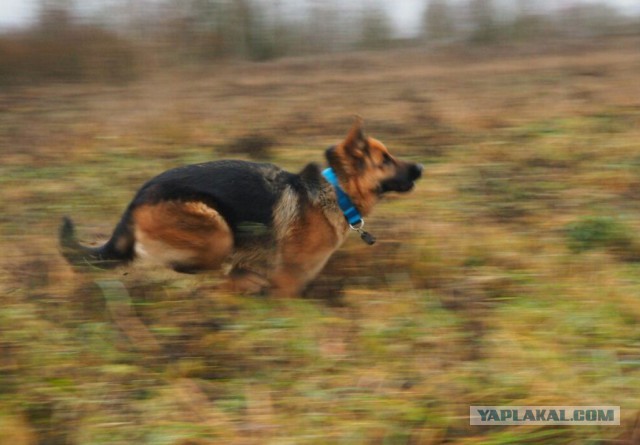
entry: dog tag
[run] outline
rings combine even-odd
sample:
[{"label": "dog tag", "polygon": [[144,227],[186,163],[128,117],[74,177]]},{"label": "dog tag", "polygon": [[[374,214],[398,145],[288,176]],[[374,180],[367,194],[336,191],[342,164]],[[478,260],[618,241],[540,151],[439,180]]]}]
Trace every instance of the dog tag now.
[{"label": "dog tag", "polygon": [[373,245],[376,241],[375,237],[369,233],[365,231],[360,231],[360,236],[361,238],[365,243],[369,245]]}]

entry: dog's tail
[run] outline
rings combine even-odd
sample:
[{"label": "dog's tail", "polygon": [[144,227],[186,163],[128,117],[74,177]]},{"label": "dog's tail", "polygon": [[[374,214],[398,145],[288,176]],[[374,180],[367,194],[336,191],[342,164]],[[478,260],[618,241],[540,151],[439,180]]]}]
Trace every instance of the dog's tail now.
[{"label": "dog's tail", "polygon": [[64,217],[59,233],[59,241],[61,253],[71,265],[81,267],[86,266],[95,267],[103,269],[110,269],[130,262],[134,257],[134,238],[129,221],[128,212],[122,219],[116,227],[110,239],[103,245],[99,247],[92,247],[81,245],[76,239],[74,224],[70,218]]}]

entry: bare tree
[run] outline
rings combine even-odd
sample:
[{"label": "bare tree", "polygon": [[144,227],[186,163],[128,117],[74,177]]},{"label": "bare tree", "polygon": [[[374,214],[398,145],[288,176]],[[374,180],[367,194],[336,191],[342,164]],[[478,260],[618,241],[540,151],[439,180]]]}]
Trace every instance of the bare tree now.
[{"label": "bare tree", "polygon": [[427,40],[432,41],[440,41],[450,39],[455,36],[456,30],[454,16],[454,12],[449,4],[446,0],[430,0],[424,13],[423,22],[424,34]]},{"label": "bare tree", "polygon": [[492,0],[470,0],[468,6],[472,29],[472,40],[479,42],[490,42],[495,40],[497,35],[497,26],[494,5]]},{"label": "bare tree", "polygon": [[363,48],[372,49],[379,49],[389,46],[393,38],[393,28],[388,16],[382,7],[375,5],[373,7],[367,8],[362,11],[361,22],[361,26],[360,44]]}]

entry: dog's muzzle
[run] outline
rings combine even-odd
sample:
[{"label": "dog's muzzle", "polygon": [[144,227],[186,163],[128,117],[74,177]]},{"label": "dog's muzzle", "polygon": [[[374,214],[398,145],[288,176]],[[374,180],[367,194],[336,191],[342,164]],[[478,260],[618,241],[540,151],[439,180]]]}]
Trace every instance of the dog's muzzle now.
[{"label": "dog's muzzle", "polygon": [[421,178],[424,167],[422,164],[417,164],[415,163],[410,165],[409,170],[409,175],[412,181],[415,181]]},{"label": "dog's muzzle", "polygon": [[420,179],[424,168],[422,164],[412,163],[407,163],[403,168],[399,170],[397,175],[392,178],[386,180],[381,183],[380,188],[380,193],[393,192],[401,192],[399,193],[407,192],[413,189],[416,180]]}]

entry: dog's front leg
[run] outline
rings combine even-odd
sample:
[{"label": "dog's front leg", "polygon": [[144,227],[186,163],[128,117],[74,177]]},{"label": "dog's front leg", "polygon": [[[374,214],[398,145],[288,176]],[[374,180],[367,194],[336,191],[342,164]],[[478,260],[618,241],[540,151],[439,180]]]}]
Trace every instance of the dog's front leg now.
[{"label": "dog's front leg", "polygon": [[272,279],[270,293],[271,294],[277,297],[287,298],[294,297],[300,294],[306,284],[306,280],[303,280],[292,271],[288,271],[280,270]]},{"label": "dog's front leg", "polygon": [[291,297],[300,295],[308,283],[314,279],[320,272],[330,257],[334,249],[325,249],[306,255],[299,255],[297,261],[289,261],[281,263],[273,274],[270,279],[271,286],[270,293],[276,296],[285,297]]}]

